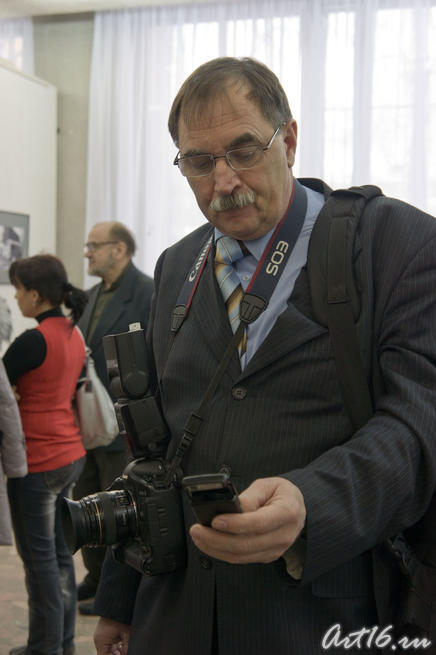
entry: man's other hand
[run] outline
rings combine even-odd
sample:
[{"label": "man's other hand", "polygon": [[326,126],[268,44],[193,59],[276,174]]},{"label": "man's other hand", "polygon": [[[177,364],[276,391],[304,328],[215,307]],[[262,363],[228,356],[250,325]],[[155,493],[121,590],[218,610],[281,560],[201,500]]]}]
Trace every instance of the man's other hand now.
[{"label": "man's other hand", "polygon": [[130,633],[130,626],[107,618],[101,617],[98,622],[94,632],[94,642],[96,649],[98,655],[127,655],[128,642]]}]

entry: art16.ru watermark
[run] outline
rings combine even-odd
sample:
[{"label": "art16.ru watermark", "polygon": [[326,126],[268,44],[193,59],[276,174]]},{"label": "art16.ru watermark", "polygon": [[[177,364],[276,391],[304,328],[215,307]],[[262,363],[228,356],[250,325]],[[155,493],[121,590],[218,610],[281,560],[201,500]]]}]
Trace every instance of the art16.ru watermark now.
[{"label": "art16.ru watermark", "polygon": [[331,626],[322,637],[321,646],[324,651],[338,649],[342,649],[346,651],[352,648],[363,650],[374,648],[383,649],[387,648],[392,651],[402,648],[404,650],[425,650],[431,647],[432,642],[425,638],[415,638],[403,637],[395,638],[393,635],[393,626],[389,625],[385,627],[375,626],[369,628],[363,627],[347,634],[343,634],[341,624],[338,623]]}]

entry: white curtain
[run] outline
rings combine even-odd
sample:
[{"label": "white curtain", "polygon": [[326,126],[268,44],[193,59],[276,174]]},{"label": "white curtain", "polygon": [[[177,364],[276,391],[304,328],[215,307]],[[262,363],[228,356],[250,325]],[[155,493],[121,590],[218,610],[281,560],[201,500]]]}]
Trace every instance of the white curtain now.
[{"label": "white curtain", "polygon": [[34,74],[34,57],[33,34],[33,27],[32,18],[25,18],[23,19],[4,19],[0,20],[0,57],[9,61],[17,68],[27,73]]},{"label": "white curtain", "polygon": [[197,207],[192,192],[172,162],[177,151],[167,132],[167,120],[173,98],[184,79],[198,65],[219,55],[252,56],[266,63],[279,77],[289,97],[292,111],[299,125],[299,146],[295,174],[322,178],[334,188],[374,182],[386,192],[436,214],[436,10],[434,0],[249,0],[206,4],[96,13],[91,75],[87,207],[87,230],[96,221],[116,219],[130,226],[137,237],[139,249],[136,261],[140,268],[151,274],[160,251],[205,221]]}]

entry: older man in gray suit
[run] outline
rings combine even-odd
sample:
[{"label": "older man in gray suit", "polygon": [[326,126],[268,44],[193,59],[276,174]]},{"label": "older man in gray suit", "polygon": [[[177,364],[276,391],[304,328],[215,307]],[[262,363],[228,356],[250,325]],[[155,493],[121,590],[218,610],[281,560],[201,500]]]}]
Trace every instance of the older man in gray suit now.
[{"label": "older man in gray suit", "polygon": [[[234,272],[244,291],[276,281],[265,293],[268,304],[235,349],[210,403],[205,408],[201,428],[182,459],[184,475],[226,471],[241,493],[242,513],[217,515],[209,528],[196,522],[188,502],[184,508],[188,554],[186,568],[149,578],[108,560],[96,604],[101,617],[94,636],[99,655],[128,648],[129,655],[319,655],[325,648],[372,652],[384,625],[375,628],[370,644],[368,628],[378,624],[373,582],[372,551],[377,545],[411,525],[425,512],[435,488],[436,353],[436,221],[405,203],[382,197],[370,203],[361,220],[356,266],[362,304],[357,330],[372,334],[385,389],[375,400],[375,414],[359,432],[354,432],[344,407],[328,330],[314,319],[305,264],[311,231],[324,202],[324,194],[292,176],[297,140],[297,126],[280,83],[270,70],[251,59],[221,58],[202,65],[185,81],[170,110],[169,129],[179,152],[175,161],[209,222],[164,252],[157,264],[155,276],[156,295],[149,332],[149,345],[159,384],[161,409],[172,436],[168,456],[173,454],[190,414],[198,407],[232,337],[226,287]],[[197,283],[187,315],[169,350],[171,309],[180,304],[180,290],[195,279]]]},{"label": "older man in gray suit", "polygon": [[[140,322],[146,328],[149,316],[153,284],[152,279],[136,268],[132,261],[136,248],[135,239],[126,226],[116,221],[106,221],[95,224],[90,231],[85,248],[85,256],[88,260],[88,274],[101,277],[101,282],[90,289],[88,303],[78,324],[92,353],[98,375],[110,392],[102,341],[105,335],[128,331],[130,323]],[[122,472],[127,462],[127,448],[122,438],[119,434],[110,445],[87,451],[85,466],[74,490],[74,497],[77,499],[105,488]],[[98,584],[105,551],[105,547],[95,548],[83,547],[82,554],[87,573],[85,577],[78,587],[79,611],[84,614],[94,614],[93,600]]]}]

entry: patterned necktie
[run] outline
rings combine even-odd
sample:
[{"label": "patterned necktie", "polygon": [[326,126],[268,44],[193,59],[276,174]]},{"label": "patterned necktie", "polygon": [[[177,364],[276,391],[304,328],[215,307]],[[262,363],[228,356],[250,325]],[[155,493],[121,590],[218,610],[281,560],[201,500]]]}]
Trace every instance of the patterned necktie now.
[{"label": "patterned necktie", "polygon": [[[238,277],[232,264],[245,256],[237,240],[228,237],[222,237],[216,242],[215,271],[217,280],[223,296],[233,333],[235,333],[240,322],[239,315],[240,304],[243,294],[243,290]],[[240,357],[244,356],[246,349],[246,332],[245,330],[238,347]]]}]

